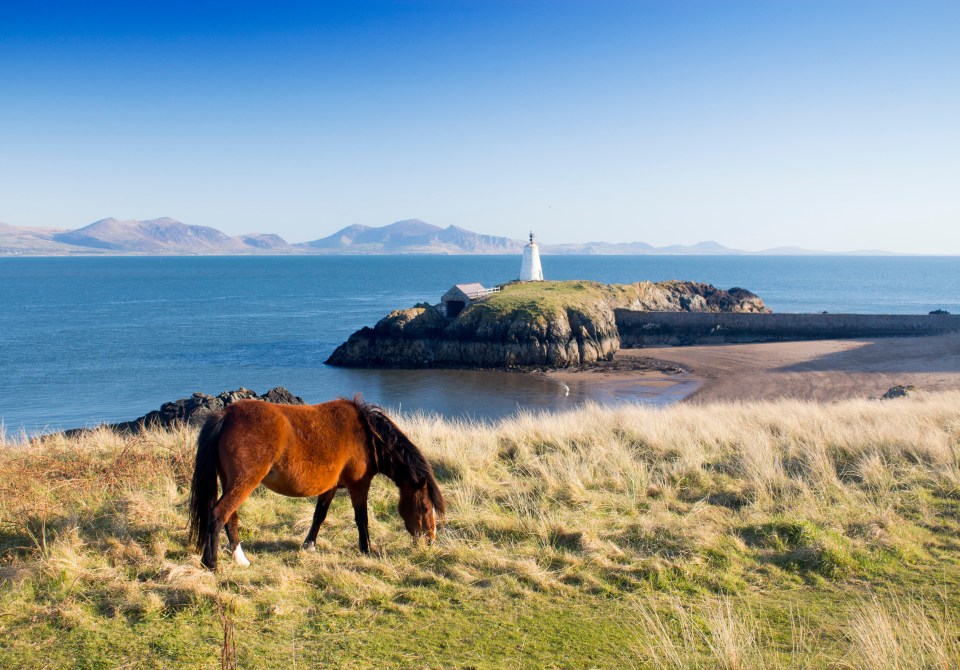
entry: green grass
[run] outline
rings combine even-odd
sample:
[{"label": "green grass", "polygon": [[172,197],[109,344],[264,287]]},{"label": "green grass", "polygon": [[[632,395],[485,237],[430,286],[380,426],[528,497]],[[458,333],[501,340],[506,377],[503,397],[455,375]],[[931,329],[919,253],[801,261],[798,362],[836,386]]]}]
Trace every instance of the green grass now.
[{"label": "green grass", "polygon": [[580,280],[572,281],[518,282],[505,285],[500,292],[493,294],[488,298],[471,306],[470,310],[495,317],[504,317],[549,320],[552,316],[565,314],[568,309],[575,309],[586,314],[596,313],[599,304],[619,305],[628,295],[637,293],[633,285],[616,285]]},{"label": "green grass", "polygon": [[186,544],[186,486],[191,472],[194,434],[187,430],[122,439],[105,431],[71,440],[58,436],[0,447],[0,668],[220,667],[224,627],[232,628],[239,668],[321,667],[954,668],[960,661],[960,393],[882,402],[852,401],[830,405],[797,402],[582,410],[557,416],[527,415],[492,426],[404,416],[403,425],[435,464],[451,510],[435,546],[413,544],[396,515],[396,488],[378,477],[371,498],[373,556],[359,555],[348,497],[336,497],[313,554],[298,550],[312,514],[312,501],[289,499],[259,489],[241,508],[241,536],[252,567],[235,567],[224,552],[218,574],[207,573]]},{"label": "green grass", "polygon": [[589,307],[606,298],[608,294],[617,293],[618,286],[589,281],[579,280],[575,281],[518,282],[504,285],[500,292],[491,295],[484,303],[492,309],[502,312],[510,312],[520,309],[535,307],[546,309],[561,309],[569,305]]}]

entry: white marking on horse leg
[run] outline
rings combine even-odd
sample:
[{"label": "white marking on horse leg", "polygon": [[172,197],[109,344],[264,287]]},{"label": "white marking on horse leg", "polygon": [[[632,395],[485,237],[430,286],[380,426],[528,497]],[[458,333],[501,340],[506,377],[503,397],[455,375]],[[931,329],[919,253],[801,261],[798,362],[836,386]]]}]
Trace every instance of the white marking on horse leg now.
[{"label": "white marking on horse leg", "polygon": [[250,566],[250,561],[246,557],[241,547],[241,543],[238,543],[235,548],[232,549],[233,557],[236,563],[241,566],[246,567]]}]

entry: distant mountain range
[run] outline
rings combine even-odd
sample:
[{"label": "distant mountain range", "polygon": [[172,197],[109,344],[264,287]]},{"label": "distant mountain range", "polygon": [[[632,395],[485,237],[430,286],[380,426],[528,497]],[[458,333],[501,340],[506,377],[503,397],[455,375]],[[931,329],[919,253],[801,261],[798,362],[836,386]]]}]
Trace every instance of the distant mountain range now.
[{"label": "distant mountain range", "polygon": [[188,225],[171,218],[166,217],[145,221],[132,220],[122,221],[112,218],[103,219],[76,230],[67,230],[48,228],[26,228],[0,224],[0,255],[160,255],[164,254],[215,255],[269,253],[295,253],[297,249],[278,236],[269,234],[252,234],[231,237],[212,227]]},{"label": "distant mountain range", "polygon": [[475,233],[452,225],[445,229],[416,219],[395,222],[384,227],[373,227],[355,224],[347,227],[327,237],[297,245],[321,253],[390,254],[404,253],[411,254],[423,253],[430,254],[505,254],[521,252],[525,243],[507,238]]},{"label": "distant mountain range", "polygon": [[[291,244],[278,235],[258,233],[230,236],[212,227],[185,224],[174,219],[165,217],[146,221],[106,218],[75,230],[17,227],[0,223],[0,256],[53,255],[179,255],[390,254],[520,254],[527,241],[476,233],[453,225],[443,228],[415,219],[400,221],[379,228],[354,224],[326,237],[305,243]],[[643,242],[621,243],[593,242],[581,244],[540,244],[542,254],[652,255],[816,255],[829,253],[792,247],[752,251],[733,249],[711,241],[690,245],[652,246]],[[872,250],[843,252],[848,255],[889,255],[889,252]]]}]

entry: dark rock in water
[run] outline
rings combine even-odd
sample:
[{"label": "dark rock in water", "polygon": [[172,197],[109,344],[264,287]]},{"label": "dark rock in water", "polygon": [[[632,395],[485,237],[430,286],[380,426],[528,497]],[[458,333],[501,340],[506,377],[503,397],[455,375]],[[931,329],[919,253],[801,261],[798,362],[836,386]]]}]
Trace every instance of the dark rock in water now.
[{"label": "dark rock in water", "polygon": [[915,387],[911,385],[897,385],[887,390],[881,397],[881,400],[885,400],[906,397],[908,396],[910,391],[913,391]]},{"label": "dark rock in water", "polygon": [[930,310],[929,315],[950,315],[950,312],[947,311],[942,309],[937,309],[932,311],[931,312]]},{"label": "dark rock in water", "polygon": [[[194,393],[191,397],[165,403],[160,408],[134,420],[108,425],[114,432],[136,434],[151,428],[169,428],[180,425],[200,426],[209,416],[222,410],[228,405],[239,400],[256,399],[277,404],[298,405],[306,404],[301,397],[295,396],[283,387],[276,387],[262,395],[245,388],[224,392],[215,397],[201,393]],[[85,428],[65,431],[65,435],[71,436],[86,432]]]},{"label": "dark rock in water", "polygon": [[259,397],[259,399],[276,404],[299,405],[306,404],[301,397],[295,396],[289,391],[283,387],[275,387]]}]

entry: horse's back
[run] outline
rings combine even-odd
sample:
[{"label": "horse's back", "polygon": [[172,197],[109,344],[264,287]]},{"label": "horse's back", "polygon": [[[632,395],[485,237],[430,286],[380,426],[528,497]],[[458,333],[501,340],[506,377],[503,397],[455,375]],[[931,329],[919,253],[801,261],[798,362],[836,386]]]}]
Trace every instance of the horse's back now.
[{"label": "horse's back", "polygon": [[263,484],[280,493],[297,496],[315,495],[366,476],[370,463],[365,430],[354,404],[346,399],[315,405],[278,405],[258,400],[240,400],[225,408],[221,438],[221,460],[234,460],[243,470],[252,472],[263,471]]}]

